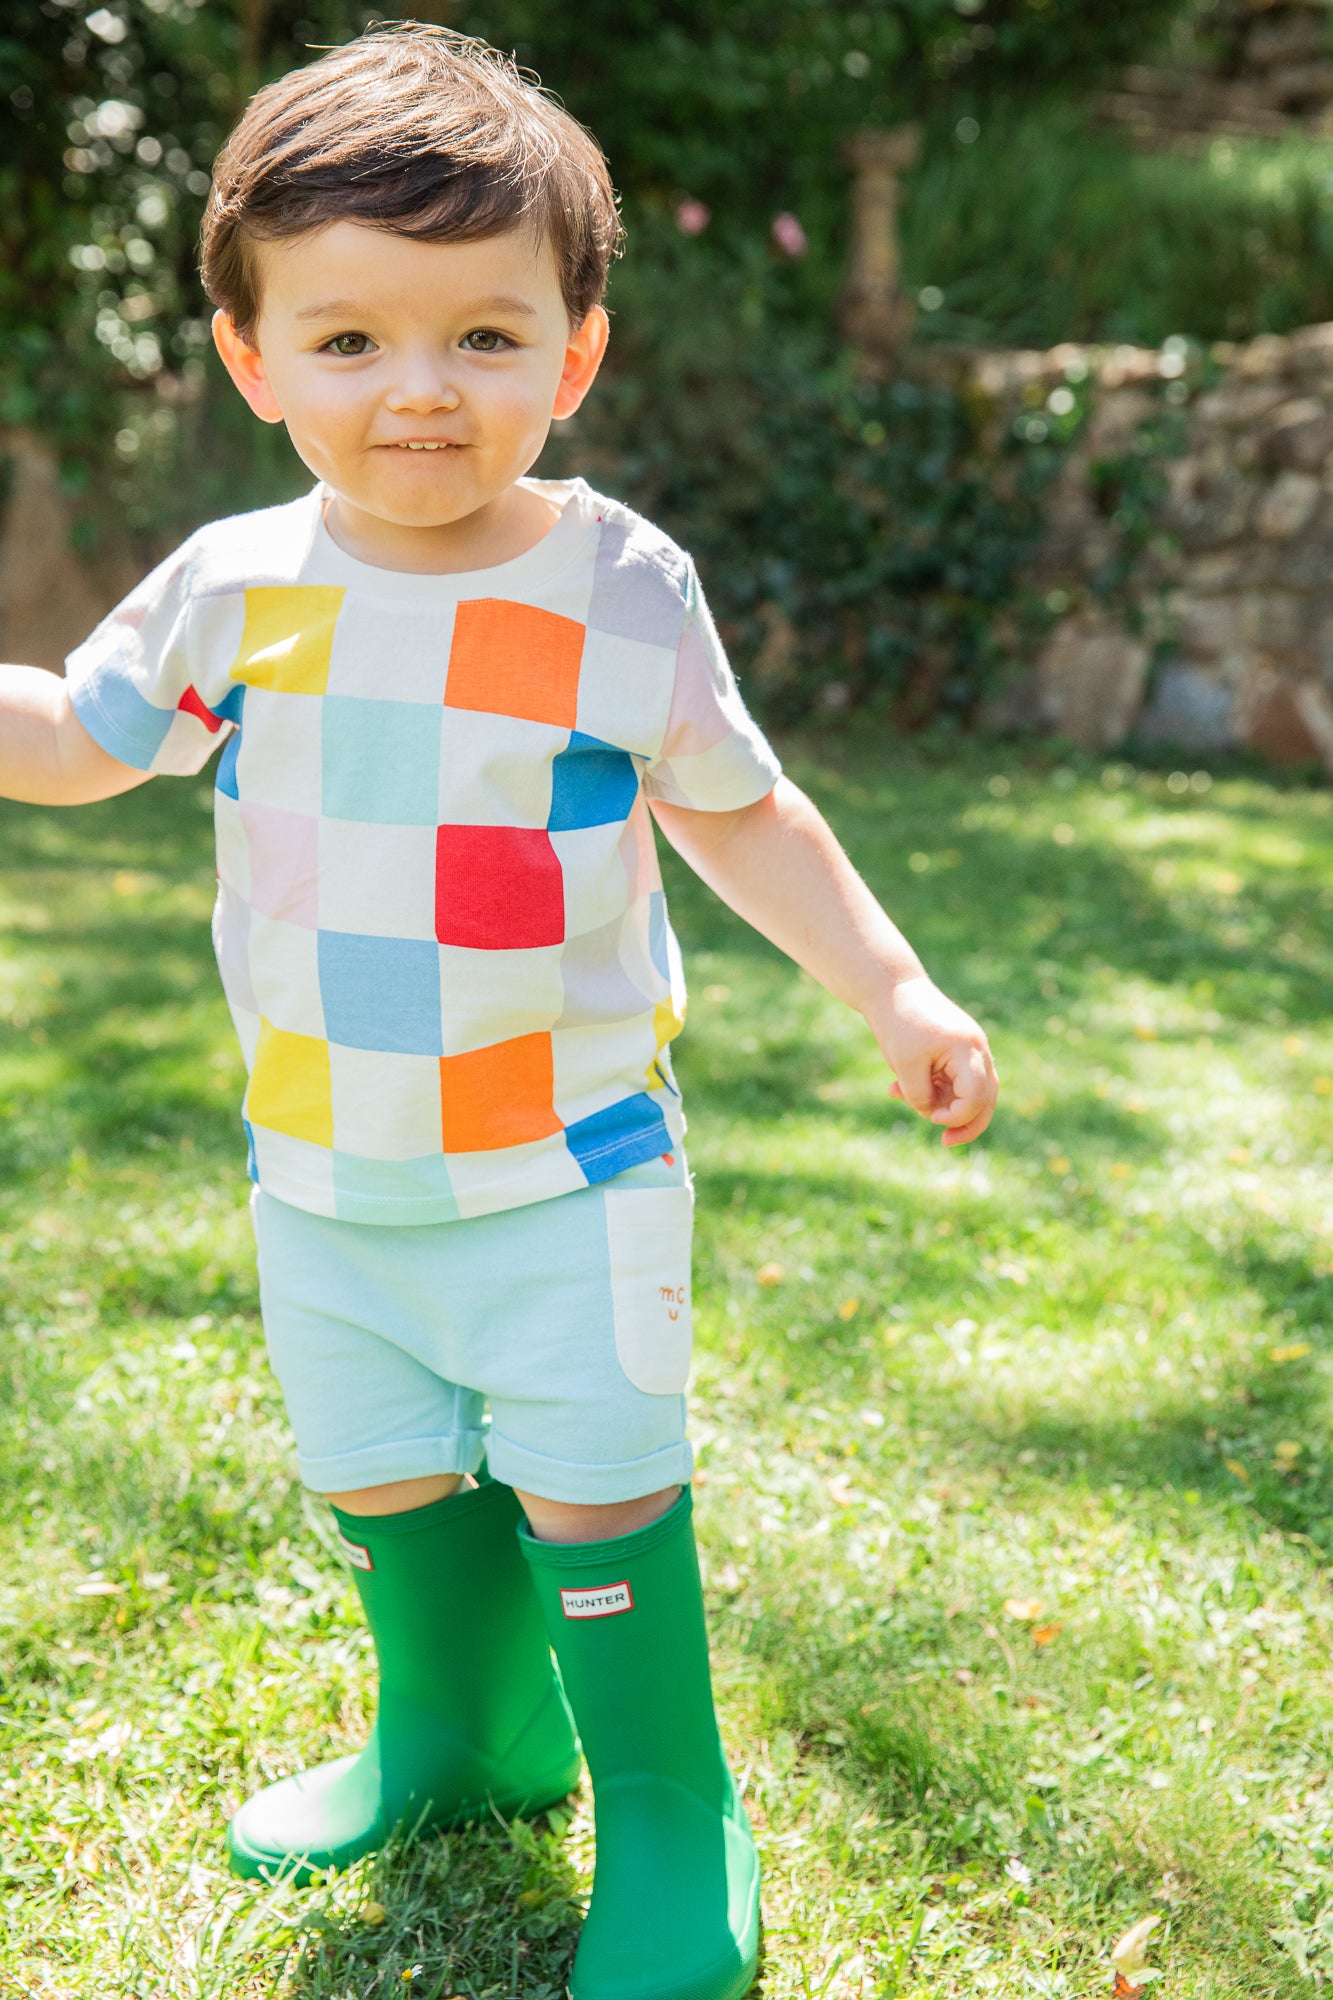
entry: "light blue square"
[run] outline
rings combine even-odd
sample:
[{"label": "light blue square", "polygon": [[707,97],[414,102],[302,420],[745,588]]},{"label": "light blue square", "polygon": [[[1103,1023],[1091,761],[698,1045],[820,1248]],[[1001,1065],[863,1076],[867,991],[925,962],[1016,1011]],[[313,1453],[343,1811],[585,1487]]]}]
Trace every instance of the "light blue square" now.
[{"label": "light blue square", "polygon": [[326,1033],[329,1041],[346,1047],[437,1057],[443,1053],[439,953],[434,942],[319,930],[318,937],[318,969]]},{"label": "light blue square", "polygon": [[335,1206],[339,1222],[430,1224],[457,1221],[459,1212],[444,1159],[438,1154],[408,1160],[380,1161],[334,1150],[332,1157]]},{"label": "light blue square", "polygon": [[323,812],[328,817],[381,824],[414,825],[436,824],[439,789],[440,714],[433,706],[325,695],[322,702]]}]

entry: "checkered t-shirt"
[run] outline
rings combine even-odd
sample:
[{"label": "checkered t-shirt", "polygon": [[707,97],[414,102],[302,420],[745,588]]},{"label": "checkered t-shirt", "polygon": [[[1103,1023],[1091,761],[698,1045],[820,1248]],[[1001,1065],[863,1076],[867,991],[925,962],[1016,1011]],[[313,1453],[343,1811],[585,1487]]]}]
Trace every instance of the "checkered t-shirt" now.
[{"label": "checkered t-shirt", "polygon": [[244,1111],[253,1177],[273,1196],[309,1211],[364,1222],[421,1223],[487,1213],[572,1191],[674,1149],[684,1128],[667,1045],[683,1024],[685,996],[678,949],[667,920],[647,799],[712,811],[745,806],[768,794],[780,767],[741,701],[688,558],[639,516],[577,482],[539,485],[563,506],[553,529],[526,555],[490,570],[427,576],[371,568],[340,551],[323,526],[322,495],[206,526],[149,577],[68,660],[72,705],[106,751],[137,770],[194,774],[222,739],[215,794],[219,883],[213,942],[249,1073]]}]

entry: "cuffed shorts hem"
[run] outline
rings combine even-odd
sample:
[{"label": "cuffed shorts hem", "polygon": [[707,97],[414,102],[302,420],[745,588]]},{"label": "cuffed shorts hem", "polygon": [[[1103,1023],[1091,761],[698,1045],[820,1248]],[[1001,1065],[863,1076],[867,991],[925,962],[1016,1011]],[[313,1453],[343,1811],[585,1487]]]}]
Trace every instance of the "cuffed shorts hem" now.
[{"label": "cuffed shorts hem", "polygon": [[578,1505],[614,1504],[640,1498],[673,1485],[689,1485],[693,1468],[693,1450],[686,1439],[625,1463],[581,1464],[549,1458],[513,1443],[491,1429],[486,1446],[486,1460],[492,1476],[500,1482],[549,1500]]},{"label": "cuffed shorts hem", "polygon": [[483,1430],[472,1429],[450,1435],[385,1442],[350,1452],[314,1458],[298,1455],[298,1469],[302,1485],[318,1493],[348,1492],[404,1480],[447,1474],[475,1474],[486,1455],[486,1439]]}]

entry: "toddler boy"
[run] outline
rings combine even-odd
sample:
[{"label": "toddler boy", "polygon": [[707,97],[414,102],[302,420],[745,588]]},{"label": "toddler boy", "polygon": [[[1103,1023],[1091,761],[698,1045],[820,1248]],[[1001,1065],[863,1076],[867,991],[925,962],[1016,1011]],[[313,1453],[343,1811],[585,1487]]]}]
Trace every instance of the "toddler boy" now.
[{"label": "toddler boy", "polygon": [[691,1193],[668,1045],[684,1019],[684,988],[655,858],[652,822],[725,900],[866,1017],[908,1103],[962,1144],[987,1126],[996,1084],[983,1032],[932,984],[744,710],[688,557],[642,518],[584,486],[529,478],[552,419],[573,415],[593,382],[608,338],[601,298],[620,228],[605,163],[592,138],[494,51],[439,29],[376,30],[258,93],[217,161],[202,264],[222,360],[259,419],[283,423],[319,484],[299,502],[206,526],[154,572],[71,657],[64,683],[26,668],[0,668],[0,793],[49,805],[106,798],[158,773],[195,773],[218,745],[216,954],[249,1072],[245,1109],[266,1338],[297,1437],[302,1479],[331,1498],[377,1648],[381,1701],[367,1748],[261,1791],[232,1820],[229,1853],[242,1875],[343,1865],[405,1828],[537,1810],[566,1795],[586,1757],[596,1804],[597,1878],[572,1977],[577,2000],[738,2000],[754,1977],[759,1928],[758,1858],[717,1734],[691,1519],[683,1395],[690,1356]]}]

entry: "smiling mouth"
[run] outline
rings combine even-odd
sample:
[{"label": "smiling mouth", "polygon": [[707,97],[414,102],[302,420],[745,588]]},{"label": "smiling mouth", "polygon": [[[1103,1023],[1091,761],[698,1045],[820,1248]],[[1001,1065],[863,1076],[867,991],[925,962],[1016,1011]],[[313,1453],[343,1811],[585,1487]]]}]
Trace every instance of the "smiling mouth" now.
[{"label": "smiling mouth", "polygon": [[390,447],[410,451],[430,451],[449,450],[462,448],[450,441],[400,441]]}]

